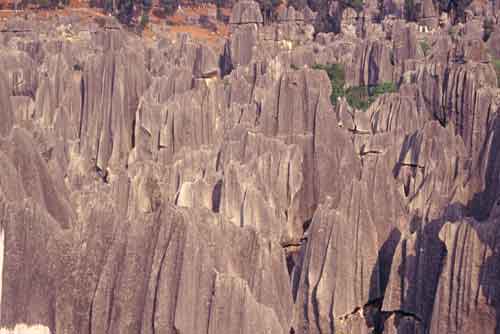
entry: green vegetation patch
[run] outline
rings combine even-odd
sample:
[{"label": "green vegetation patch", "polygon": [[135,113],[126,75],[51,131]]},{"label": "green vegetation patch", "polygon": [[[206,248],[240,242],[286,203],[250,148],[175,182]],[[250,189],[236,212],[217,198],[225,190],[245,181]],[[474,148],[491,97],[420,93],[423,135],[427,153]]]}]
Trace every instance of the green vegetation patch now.
[{"label": "green vegetation patch", "polygon": [[316,64],[311,68],[319,70],[325,70],[331,82],[332,90],[330,95],[330,99],[333,105],[335,105],[337,101],[338,97],[344,96],[345,94],[344,88],[345,82],[345,70],[341,64],[330,64],[328,65]]},{"label": "green vegetation patch", "polygon": [[170,15],[174,14],[179,5],[179,0],[160,0],[160,4],[163,8],[165,12],[166,15]]},{"label": "green vegetation patch", "polygon": [[342,2],[347,6],[352,8],[358,12],[362,11],[363,10],[364,2],[363,0],[344,0],[340,2]]},{"label": "green vegetation patch", "polygon": [[139,23],[140,28],[143,29],[148,25],[149,21],[149,17],[147,13],[146,12],[141,15]]},{"label": "green vegetation patch", "polygon": [[386,93],[396,92],[397,88],[393,81],[371,86],[358,86],[345,89],[345,70],[341,64],[328,64],[330,65],[315,64],[312,69],[325,70],[331,82],[332,90],[330,96],[331,104],[336,105],[338,98],[344,96],[351,107],[362,110],[366,110],[376,99],[379,96]]},{"label": "green vegetation patch", "polygon": [[386,93],[392,93],[397,91],[396,85],[392,82],[387,82],[371,86],[360,86],[352,87],[346,90],[346,98],[349,105],[357,109],[363,110],[367,110],[370,105],[377,99],[377,97]]},{"label": "green vegetation patch", "polygon": [[428,55],[431,48],[431,47],[426,40],[424,40],[420,42],[420,45],[422,50],[424,54],[424,56],[426,56]]}]

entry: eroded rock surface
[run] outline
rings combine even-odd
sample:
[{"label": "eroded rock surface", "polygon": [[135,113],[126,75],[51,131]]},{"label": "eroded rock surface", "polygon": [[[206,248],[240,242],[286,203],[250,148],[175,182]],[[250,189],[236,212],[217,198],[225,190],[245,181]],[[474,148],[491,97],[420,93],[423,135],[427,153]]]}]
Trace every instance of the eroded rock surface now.
[{"label": "eroded rock surface", "polygon": [[[471,4],[462,25],[431,1],[419,1],[410,23],[405,1],[366,1],[359,9],[334,1],[324,13],[291,6],[279,7],[274,23],[265,23],[258,2],[240,1],[232,7],[229,38],[218,49],[180,33],[175,40],[143,40],[107,16],[88,22],[75,18],[54,18],[38,23],[18,18],[0,24],[0,299],[0,333],[183,334],[206,333],[396,333],[400,334],[497,333],[500,326],[500,263],[499,250],[500,146],[499,91],[495,68],[497,24],[486,42],[483,23],[495,13],[493,5]],[[341,64],[346,71],[344,87],[375,89],[390,82],[397,91],[380,94],[364,112],[353,107],[351,95],[331,100],[332,80],[317,65]],[[314,24],[330,14],[338,31],[315,33]]]}]

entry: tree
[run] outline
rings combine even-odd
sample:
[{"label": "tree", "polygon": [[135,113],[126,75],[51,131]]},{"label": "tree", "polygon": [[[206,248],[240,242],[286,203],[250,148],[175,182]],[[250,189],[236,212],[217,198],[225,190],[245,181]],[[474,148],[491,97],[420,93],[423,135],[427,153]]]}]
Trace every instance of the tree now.
[{"label": "tree", "polygon": [[114,1],[112,0],[104,0],[103,3],[103,7],[105,11],[106,12],[111,13],[109,12],[114,12],[115,8],[114,5]]},{"label": "tree", "polygon": [[276,11],[278,6],[282,4],[282,0],[261,0],[259,4],[264,17],[264,22],[271,22],[275,20],[276,16]]},{"label": "tree", "polygon": [[459,21],[463,21],[464,19],[464,12],[467,7],[471,4],[472,0],[436,0],[440,10],[445,12],[449,12],[454,14],[454,22]]},{"label": "tree", "polygon": [[405,0],[405,6],[404,8],[406,20],[410,21],[414,21],[418,20],[416,18],[417,16],[415,2],[414,0]]},{"label": "tree", "polygon": [[300,10],[304,9],[304,8],[308,5],[307,0],[289,0],[288,3],[289,6],[293,6],[295,9]]},{"label": "tree", "polygon": [[377,5],[378,13],[377,20],[379,23],[384,19],[385,15],[385,5],[384,0],[377,0]]},{"label": "tree", "polygon": [[143,0],[141,1],[142,13],[140,17],[139,24],[140,31],[141,30],[142,30],[146,27],[149,22],[149,12],[151,8],[152,4],[152,1],[150,0]]},{"label": "tree", "polygon": [[353,8],[356,12],[360,12],[363,10],[364,2],[363,0],[345,0],[340,2],[342,2],[342,3],[348,7],[349,7]]},{"label": "tree", "polygon": [[133,0],[120,0],[118,7],[118,18],[122,23],[126,24],[130,24],[133,14],[134,7]]},{"label": "tree", "polygon": [[222,13],[221,9],[224,5],[224,0],[215,0],[216,8],[216,19],[218,20],[222,20]]},{"label": "tree", "polygon": [[139,25],[140,30],[142,30],[146,27],[149,22],[149,15],[147,13],[143,13],[140,18]]},{"label": "tree", "polygon": [[151,10],[152,4],[152,0],[142,0],[142,6],[143,12],[149,12],[150,8]]},{"label": "tree", "polygon": [[64,5],[65,4],[66,4],[64,0],[61,1],[57,0],[36,0],[35,2],[39,7],[40,8],[46,9],[50,8],[54,8],[60,4],[60,3]]},{"label": "tree", "polygon": [[167,15],[171,15],[175,12],[179,5],[179,4],[178,0],[160,0],[162,6],[164,10]]}]

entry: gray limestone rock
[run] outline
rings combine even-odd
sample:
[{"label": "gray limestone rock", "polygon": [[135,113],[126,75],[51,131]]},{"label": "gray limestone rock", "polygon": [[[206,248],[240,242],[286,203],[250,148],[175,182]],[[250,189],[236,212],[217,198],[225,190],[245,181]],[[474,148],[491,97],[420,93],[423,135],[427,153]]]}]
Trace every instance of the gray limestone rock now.
[{"label": "gray limestone rock", "polygon": [[233,7],[229,23],[234,25],[249,24],[262,24],[263,20],[259,5],[256,1],[237,1]]},{"label": "gray limestone rock", "polygon": [[494,220],[482,224],[469,219],[464,219],[454,223],[450,222],[445,224],[439,234],[439,238],[445,244],[447,252],[446,261],[440,277],[433,310],[430,333],[454,332],[463,333],[490,331],[497,325],[499,293],[494,287],[499,278],[498,265],[500,259],[498,252],[498,222]]},{"label": "gray limestone rock", "polygon": [[0,72],[0,112],[1,117],[0,122],[0,136],[6,136],[9,134],[14,122],[14,113],[11,101],[10,99],[9,88],[6,75],[2,72]]},{"label": "gray limestone rock", "polygon": [[[276,9],[276,22],[264,24],[258,3],[244,0],[232,6],[229,37],[217,46],[190,38],[185,32],[168,38],[164,29],[152,29],[162,37],[155,41],[139,38],[110,17],[100,16],[91,21],[75,17],[12,19],[0,22],[0,333],[21,333],[159,334],[226,333],[351,333],[355,334],[492,333],[499,327],[498,227],[500,188],[500,142],[499,93],[494,65],[496,29],[485,44],[480,23],[493,16],[493,5],[471,4],[465,12],[465,24],[437,28],[438,7],[431,1],[416,1],[415,22],[405,22],[407,2],[369,1],[358,12],[337,1],[328,5],[314,4],[319,13],[284,5]],[[315,64],[343,64],[347,87],[393,82],[398,91],[376,97],[366,112],[353,109],[345,96],[331,102],[332,85],[326,71],[312,69]],[[338,25],[338,33],[314,33],[313,21],[319,26]],[[452,10],[450,25],[458,18]]]},{"label": "gray limestone rock", "polygon": [[387,44],[382,41],[376,40],[367,40],[357,44],[352,57],[352,62],[346,67],[346,82],[348,86],[374,85],[379,83],[392,82],[393,74],[393,65],[391,58],[391,49]]}]

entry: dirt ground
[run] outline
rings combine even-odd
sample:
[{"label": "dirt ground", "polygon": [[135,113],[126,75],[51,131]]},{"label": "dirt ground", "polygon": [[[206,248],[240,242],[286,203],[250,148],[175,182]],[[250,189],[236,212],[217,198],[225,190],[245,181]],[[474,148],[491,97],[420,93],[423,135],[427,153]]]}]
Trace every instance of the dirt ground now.
[{"label": "dirt ground", "polygon": [[[187,21],[190,16],[208,16],[215,11],[215,5],[189,6],[182,6],[181,10],[170,16],[165,16],[162,10],[157,3],[158,1],[154,1],[152,8],[149,14],[149,23],[142,33],[145,38],[153,40],[160,37],[167,37],[174,38],[179,33],[189,33],[193,39],[213,44],[218,44],[223,40],[229,36],[229,30],[227,25],[220,21],[217,21],[216,28],[211,30],[200,25],[189,24]],[[15,11],[15,0],[0,0],[0,19],[15,16],[23,16],[27,14],[34,15],[41,19],[52,17],[55,15],[61,16],[70,15],[75,15],[79,16],[84,20],[91,20],[96,17],[109,15],[97,8],[90,8],[87,1],[77,0],[70,0],[68,7],[53,9],[41,9],[31,5],[26,8]],[[224,15],[230,15],[230,9],[222,9]]]}]

